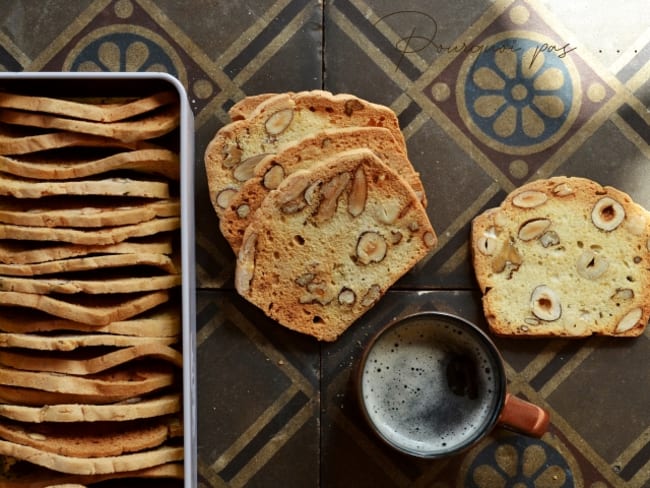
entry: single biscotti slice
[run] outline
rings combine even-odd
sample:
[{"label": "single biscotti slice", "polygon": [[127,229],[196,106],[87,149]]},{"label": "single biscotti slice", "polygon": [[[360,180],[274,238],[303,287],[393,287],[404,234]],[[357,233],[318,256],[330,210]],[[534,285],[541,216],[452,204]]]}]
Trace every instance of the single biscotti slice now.
[{"label": "single biscotti slice", "polygon": [[269,192],[277,187],[286,176],[300,169],[308,168],[337,153],[352,149],[368,148],[385,163],[403,177],[415,192],[422,203],[426,203],[424,188],[417,172],[415,171],[401,145],[396,142],[392,134],[388,129],[377,127],[349,127],[343,128],[327,129],[285,146],[277,154],[264,157],[257,166],[254,176],[243,184],[238,190],[233,189],[233,195],[220,220],[220,230],[235,252],[239,250],[244,232],[256,210]]},{"label": "single biscotti slice", "polygon": [[231,122],[218,131],[207,147],[204,158],[211,199],[217,215],[221,216],[228,205],[232,190],[238,188],[254,175],[255,167],[266,154],[276,154],[282,145],[301,139],[325,128],[359,126],[385,127],[391,131],[396,141],[406,150],[404,139],[395,113],[387,107],[371,103],[349,94],[340,94],[334,95],[328,92],[317,90],[315,91],[276,95],[262,102],[247,119]]},{"label": "single biscotti slice", "polygon": [[307,170],[300,170],[288,176],[277,189],[269,193],[246,230],[237,261],[235,283],[238,292],[284,326],[326,341],[333,341],[383,296],[387,289],[433,249],[437,242],[436,235],[417,196],[404,180],[367,149],[344,152]]},{"label": "single biscotti slice", "polygon": [[650,213],[637,204],[625,193],[584,178],[556,177],[529,183],[511,193],[498,208],[491,209],[476,217],[472,226],[471,245],[474,270],[483,295],[484,312],[492,331],[497,335],[541,337],[583,337],[592,335],[637,336],[643,332],[650,316]]}]

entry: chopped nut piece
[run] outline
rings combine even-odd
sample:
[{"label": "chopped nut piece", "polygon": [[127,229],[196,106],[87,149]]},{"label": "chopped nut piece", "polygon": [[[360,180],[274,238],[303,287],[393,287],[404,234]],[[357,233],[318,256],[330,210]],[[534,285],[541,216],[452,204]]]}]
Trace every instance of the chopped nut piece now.
[{"label": "chopped nut piece", "polygon": [[609,266],[609,262],[602,256],[589,250],[585,250],[579,257],[577,261],[577,270],[579,275],[586,279],[595,280],[604,274],[607,270]]},{"label": "chopped nut piece", "polygon": [[341,305],[353,305],[356,300],[356,295],[352,289],[348,288],[343,288],[340,292],[338,296],[338,300]]},{"label": "chopped nut piece", "polygon": [[617,334],[623,333],[633,328],[639,324],[642,316],[643,312],[642,308],[638,307],[629,311],[619,322],[615,330]]},{"label": "chopped nut piece", "polygon": [[555,196],[562,197],[570,195],[574,193],[574,191],[572,187],[567,183],[560,183],[554,187],[552,191]]},{"label": "chopped nut piece", "polygon": [[367,187],[366,176],[362,166],[359,166],[355,172],[354,175],[348,201],[348,211],[352,216],[357,217],[364,211],[367,197]]},{"label": "chopped nut piece", "polygon": [[243,204],[238,207],[236,212],[238,217],[242,219],[243,219],[247,218],[250,213],[250,206],[247,204]]},{"label": "chopped nut piece", "polygon": [[265,173],[263,177],[263,186],[270,190],[276,189],[283,180],[285,176],[284,168],[278,164],[273,164]]},{"label": "chopped nut piece", "polygon": [[350,180],[351,176],[347,171],[336,176],[321,186],[321,191],[322,199],[314,219],[318,222],[324,222],[333,216],[336,210],[338,199]]},{"label": "chopped nut piece", "polygon": [[379,285],[373,284],[368,290],[363,297],[361,301],[361,305],[365,307],[370,307],[380,298],[381,294],[381,289]]},{"label": "chopped nut piece", "polygon": [[364,107],[360,100],[356,99],[352,99],[345,102],[344,109],[344,111],[347,116],[351,116],[354,111],[358,110],[362,110]]},{"label": "chopped nut piece", "polygon": [[227,208],[232,200],[233,197],[237,194],[237,190],[233,188],[227,188],[220,191],[217,195],[215,200],[217,205],[221,208]]},{"label": "chopped nut piece", "polygon": [[437,240],[436,236],[432,233],[430,232],[426,232],[423,238],[424,242],[427,247],[432,248],[437,244]]},{"label": "chopped nut piece", "polygon": [[492,270],[497,273],[501,273],[506,269],[506,265],[509,264],[516,269],[522,264],[522,257],[512,243],[513,242],[507,242],[500,250],[498,255],[496,255],[492,262]]},{"label": "chopped nut piece", "polygon": [[612,198],[610,197],[602,197],[594,206],[591,215],[593,224],[600,229],[608,232],[617,228],[623,221],[625,217],[625,211],[621,204]]},{"label": "chopped nut piece", "polygon": [[483,235],[478,239],[477,246],[478,250],[483,254],[488,256],[493,255],[497,251],[498,243],[496,230],[493,226],[484,231]]},{"label": "chopped nut piece", "polygon": [[241,293],[247,293],[250,288],[250,284],[254,276],[255,262],[255,257],[258,235],[255,233],[250,233],[243,242],[238,254],[237,263],[235,274],[235,283],[237,290]]},{"label": "chopped nut piece", "polygon": [[403,237],[402,233],[399,231],[391,231],[391,233],[390,240],[391,244],[395,245],[400,243]]},{"label": "chopped nut piece", "polygon": [[387,224],[391,224],[395,223],[401,212],[401,208],[399,202],[392,200],[387,201],[383,202],[377,213],[377,219],[382,223]]},{"label": "chopped nut piece", "polygon": [[555,291],[546,285],[540,285],[534,289],[531,295],[531,309],[534,316],[545,321],[554,321],[560,318],[562,311],[561,305],[559,297]]},{"label": "chopped nut piece", "polygon": [[317,181],[308,186],[304,193],[304,197],[307,204],[311,205],[315,200],[321,185],[323,181]]},{"label": "chopped nut piece", "polygon": [[385,257],[387,250],[387,245],[385,239],[378,232],[372,231],[365,231],[360,237],[357,243],[356,252],[359,262],[363,264],[369,264],[375,262],[381,262]]},{"label": "chopped nut piece", "polygon": [[539,218],[537,219],[533,219],[523,223],[519,230],[518,235],[519,238],[524,241],[528,241],[536,239],[542,235],[551,225],[551,220],[543,218]]},{"label": "chopped nut piece", "polygon": [[254,176],[254,172],[256,167],[259,163],[267,154],[259,154],[246,159],[238,164],[233,171],[233,175],[235,179],[239,181],[244,182],[250,179]]},{"label": "chopped nut piece", "polygon": [[514,196],[512,200],[513,205],[522,208],[534,208],[539,206],[543,204],[547,201],[548,197],[546,193],[540,191],[534,190],[525,190]]},{"label": "chopped nut piece", "polygon": [[267,119],[265,123],[265,128],[268,134],[272,136],[276,136],[280,134],[285,131],[290,124],[293,118],[293,109],[287,108],[276,112]]},{"label": "chopped nut piece", "polygon": [[633,290],[629,288],[618,288],[615,292],[611,297],[612,299],[617,300],[628,300],[633,299],[635,295]]},{"label": "chopped nut piece", "polygon": [[539,240],[543,247],[546,248],[560,244],[560,238],[556,231],[551,230],[545,232],[540,236]]},{"label": "chopped nut piece", "polygon": [[222,153],[222,160],[224,168],[231,168],[238,164],[241,160],[241,157],[243,152],[236,141],[230,139],[224,146]]},{"label": "chopped nut piece", "polygon": [[295,281],[297,285],[304,287],[312,281],[313,281],[315,277],[314,273],[308,272],[301,274]]}]

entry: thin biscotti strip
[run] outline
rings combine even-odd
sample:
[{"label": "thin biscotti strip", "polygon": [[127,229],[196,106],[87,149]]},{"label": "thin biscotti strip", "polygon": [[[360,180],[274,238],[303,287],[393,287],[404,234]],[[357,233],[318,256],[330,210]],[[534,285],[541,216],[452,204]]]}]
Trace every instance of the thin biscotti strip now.
[{"label": "thin biscotti strip", "polygon": [[179,270],[173,260],[168,255],[151,253],[131,254],[125,253],[121,254],[111,254],[87,256],[76,258],[70,258],[27,264],[0,264],[0,275],[11,276],[35,277],[41,275],[48,275],[58,273],[65,273],[116,268],[141,267],[154,267],[169,274],[178,274]]},{"label": "thin biscotti strip", "polygon": [[55,181],[49,182],[28,180],[9,175],[0,175],[0,195],[6,195],[21,199],[32,198],[40,198],[46,196],[66,195],[87,196],[91,195],[112,196],[123,196],[149,198],[170,198],[169,183],[162,181],[144,181],[127,178],[112,178],[65,181]]},{"label": "thin biscotti strip", "polygon": [[110,421],[119,422],[139,419],[143,419],[172,414],[180,412],[182,404],[181,394],[169,394],[156,397],[143,399],[137,398],[127,401],[108,404],[55,404],[38,407],[15,404],[0,404],[0,416],[17,421],[38,423],[49,422],[69,423],[74,422],[93,422]]},{"label": "thin biscotti strip", "polygon": [[391,132],[387,129],[379,127],[348,127],[323,130],[281,148],[277,154],[265,157],[258,163],[253,176],[238,189],[222,192],[222,197],[227,198],[228,203],[219,222],[221,231],[235,252],[239,250],[244,232],[256,210],[270,191],[277,188],[285,177],[295,171],[308,168],[343,151],[361,148],[368,148],[385,163],[405,179],[418,196],[424,205],[426,201],[423,185],[418,175],[411,164],[402,146],[396,142]]},{"label": "thin biscotti strip", "polygon": [[149,236],[164,232],[173,231],[180,228],[180,217],[166,217],[164,218],[156,218],[140,223],[122,226],[105,227],[97,229],[57,228],[0,224],[0,238],[21,240],[38,241],[65,242],[86,245],[108,245],[118,243],[130,238]]},{"label": "thin biscotti strip", "polygon": [[8,456],[21,460],[25,460],[37,465],[45,467],[59,472],[84,475],[92,475],[134,471],[167,463],[183,460],[183,447],[169,446],[163,446],[156,449],[116,456],[91,458],[82,458],[66,456],[42,451],[35,448],[7,441],[0,440],[0,455]]},{"label": "thin biscotti strip", "polygon": [[0,439],[36,449],[42,452],[49,452],[64,456],[83,458],[92,458],[122,455],[157,448],[170,439],[178,436],[182,431],[177,420],[165,417],[151,419],[115,423],[110,421],[90,425],[82,423],[71,424],[47,423],[21,423],[0,418]]},{"label": "thin biscotti strip", "polygon": [[221,128],[210,142],[205,152],[204,159],[212,203],[218,216],[221,216],[228,202],[223,193],[236,189],[253,176],[255,167],[266,154],[275,154],[284,144],[298,140],[326,128],[355,126],[362,127],[384,127],[390,130],[395,140],[406,151],[405,142],[395,113],[387,107],[371,103],[349,94],[339,94],[335,95],[324,91],[317,90],[292,94],[280,94],[266,100],[259,105],[250,118],[233,122]]},{"label": "thin biscotti strip", "polygon": [[628,337],[642,335],[650,315],[650,214],[623,192],[585,178],[556,177],[534,181],[521,187],[509,194],[498,208],[491,209],[476,217],[472,224],[471,245],[474,270],[483,296],[484,312],[493,333],[504,336],[533,337],[583,337],[594,335]]},{"label": "thin biscotti strip", "polygon": [[[128,254],[139,253],[148,254],[152,253],[169,255],[173,252],[170,235],[166,233],[152,236],[138,240],[126,240],[115,244],[99,245],[92,245],[61,243],[57,243],[53,241],[24,241],[0,240],[0,263],[13,264],[27,264],[40,263],[96,254]],[[18,227],[22,229],[23,225]]]},{"label": "thin biscotti strip", "polygon": [[154,200],[129,197],[96,198],[86,195],[78,196],[52,197],[45,199],[25,200],[17,200],[10,197],[0,197],[0,222],[16,225],[50,227],[101,227],[136,224],[150,220],[157,217],[172,217],[180,215],[180,200],[174,197]]},{"label": "thin biscotti strip", "polygon": [[180,119],[178,105],[174,104],[135,119],[108,123],[87,121],[60,117],[46,114],[39,114],[9,109],[0,110],[0,122],[7,124],[68,131],[75,133],[79,133],[111,138],[126,142],[131,142],[151,139],[165,135],[178,127]]},{"label": "thin biscotti strip", "polygon": [[42,407],[48,405],[79,404],[86,404],[107,405],[119,402],[131,401],[134,398],[138,398],[138,395],[132,395],[129,391],[116,394],[109,394],[105,392],[98,394],[94,394],[50,392],[33,388],[14,387],[0,384],[0,400],[2,403],[17,404],[34,407]]},{"label": "thin biscotti strip", "polygon": [[0,384],[12,387],[28,388],[57,393],[71,393],[79,395],[129,395],[133,397],[143,395],[173,385],[175,375],[171,368],[163,368],[160,364],[155,367],[139,365],[138,369],[129,365],[129,367],[89,376],[81,376],[67,375],[45,372],[32,372],[17,370],[0,366]]},{"label": "thin biscotti strip", "polygon": [[119,347],[123,348],[138,347],[148,344],[164,346],[172,345],[179,340],[179,336],[164,336],[160,337],[127,335],[108,333],[66,333],[54,335],[50,334],[22,333],[9,333],[1,332],[0,337],[0,348],[20,348],[32,350],[51,351],[73,351],[81,348],[96,347]]},{"label": "thin biscotti strip", "polygon": [[177,462],[171,462],[139,470],[119,473],[111,473],[84,475],[62,473],[35,466],[27,473],[14,474],[10,471],[7,475],[8,479],[1,479],[4,488],[81,488],[86,486],[111,480],[126,479],[150,480],[155,479],[161,480],[166,479],[183,479],[184,473],[183,463]]},{"label": "thin biscotti strip", "polygon": [[98,373],[134,360],[143,358],[164,360],[178,367],[182,367],[182,355],[176,350],[169,346],[152,341],[141,345],[120,348],[110,352],[81,358],[54,356],[50,353],[40,354],[33,351],[22,351],[18,352],[7,349],[0,348],[0,365],[21,370],[32,371],[38,371],[77,375],[88,375]]},{"label": "thin biscotti strip", "polygon": [[0,107],[15,109],[31,112],[39,112],[59,115],[68,118],[74,118],[98,122],[114,122],[140,115],[158,108],[178,101],[178,96],[172,91],[162,91],[151,95],[128,100],[121,103],[114,102],[110,103],[97,103],[89,99],[71,100],[6,92],[0,93]]},{"label": "thin biscotti strip", "polygon": [[424,209],[416,195],[404,180],[367,149],[344,152],[307,170],[295,171],[267,196],[246,230],[236,265],[235,286],[240,294],[282,325],[322,340],[333,341],[375,304],[392,285],[435,247],[437,238]]},{"label": "thin biscotti strip", "polygon": [[168,301],[170,297],[169,290],[158,290],[152,292],[135,294],[115,295],[104,295],[92,296],[90,301],[87,297],[76,295],[68,297],[64,300],[60,297],[27,293],[11,292],[0,292],[0,305],[24,307],[45,312],[57,317],[93,325],[104,326],[114,322],[128,319]]},{"label": "thin biscotti strip", "polygon": [[47,295],[52,294],[76,294],[81,293],[93,295],[120,294],[155,291],[177,287],[181,284],[181,274],[168,274],[166,275],[138,277],[99,277],[95,279],[74,279],[57,277],[49,278],[43,277],[29,278],[9,276],[0,276],[0,292],[15,292],[27,294]]},{"label": "thin biscotti strip", "polygon": [[28,157],[19,155],[11,157],[0,155],[0,171],[21,177],[43,180],[61,180],[87,177],[118,170],[127,170],[147,174],[161,175],[174,181],[180,180],[180,167],[177,153],[165,149],[147,149],[126,150],[98,159],[80,159],[75,155],[57,156],[53,155],[36,157],[32,155]]},{"label": "thin biscotti strip", "polygon": [[[20,334],[28,338],[33,333],[63,331],[69,333],[74,332],[91,332],[95,334],[105,334],[118,336],[130,336],[150,338],[171,338],[175,340],[181,333],[181,320],[178,311],[178,305],[173,303],[167,303],[161,306],[138,315],[130,319],[110,323],[104,326],[91,325],[71,320],[58,318],[39,311],[18,307],[11,307],[2,309],[2,320],[0,320],[0,331]],[[81,337],[89,337],[85,335]]]}]

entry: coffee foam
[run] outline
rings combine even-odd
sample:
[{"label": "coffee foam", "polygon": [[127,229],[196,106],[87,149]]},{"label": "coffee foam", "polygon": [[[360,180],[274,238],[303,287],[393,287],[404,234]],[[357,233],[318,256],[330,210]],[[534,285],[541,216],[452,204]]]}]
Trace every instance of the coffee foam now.
[{"label": "coffee foam", "polygon": [[472,442],[493,420],[493,411],[501,396],[500,381],[495,375],[499,366],[481,344],[472,340],[470,333],[448,322],[433,323],[430,319],[413,321],[391,329],[382,335],[368,355],[362,377],[362,393],[369,417],[384,438],[401,448],[419,455],[429,456],[461,449]]}]

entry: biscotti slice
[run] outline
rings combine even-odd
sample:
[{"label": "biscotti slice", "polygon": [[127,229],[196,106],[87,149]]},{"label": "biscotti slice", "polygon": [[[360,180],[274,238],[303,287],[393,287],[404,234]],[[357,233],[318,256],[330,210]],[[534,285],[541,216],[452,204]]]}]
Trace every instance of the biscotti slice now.
[{"label": "biscotti slice", "polygon": [[401,145],[396,142],[392,134],[388,129],[377,127],[348,127],[323,130],[283,147],[277,154],[264,157],[256,167],[254,176],[247,181],[238,190],[232,189],[233,194],[229,199],[229,203],[220,220],[220,230],[235,252],[239,250],[244,232],[256,210],[269,192],[277,187],[286,176],[300,169],[308,168],[327,158],[347,150],[361,148],[368,148],[385,163],[403,177],[415,192],[422,203],[426,205],[424,189],[418,174],[414,169]]},{"label": "biscotti slice", "polygon": [[218,216],[222,215],[232,191],[253,176],[255,167],[264,155],[277,153],[282,145],[298,140],[325,128],[359,126],[385,127],[390,130],[398,144],[406,150],[404,139],[395,113],[387,107],[371,103],[349,94],[334,94],[320,90],[290,94],[279,94],[261,103],[250,118],[230,123],[220,129],[207,147],[204,158],[212,203]]},{"label": "biscotti slice", "polygon": [[98,373],[131,361],[145,358],[163,360],[171,363],[178,367],[182,367],[182,356],[178,351],[169,346],[152,341],[141,345],[120,348],[107,352],[96,353],[90,352],[85,348],[80,349],[81,354],[77,355],[67,353],[56,355],[50,351],[43,353],[27,350],[17,351],[6,348],[0,348],[0,365],[26,371],[38,371],[77,375],[86,375]]},{"label": "biscotti slice", "polygon": [[79,133],[116,139],[125,142],[131,142],[156,138],[165,135],[178,127],[180,118],[178,105],[174,104],[129,120],[105,123],[74,119],[45,114],[27,112],[9,109],[3,109],[0,113],[0,122],[11,125],[15,125],[67,131],[74,133]]},{"label": "biscotti slice", "polygon": [[76,321],[92,325],[104,326],[114,322],[128,319],[168,301],[171,293],[167,289],[144,293],[117,295],[98,295],[87,297],[79,294],[62,297],[54,295],[50,296],[16,292],[0,292],[0,305],[20,307],[39,310],[60,318]]},{"label": "biscotti slice", "polygon": [[172,462],[183,460],[183,446],[164,445],[158,448],[124,455],[92,458],[83,458],[67,456],[43,451],[35,448],[8,441],[0,440],[0,455],[7,456],[20,460],[27,460],[31,463],[57,471],[71,474],[92,475],[133,471]]},{"label": "biscotti slice", "polygon": [[42,180],[60,180],[80,178],[97,175],[111,171],[124,170],[147,174],[161,175],[174,181],[178,181],[180,177],[180,167],[177,153],[164,149],[151,148],[119,151],[112,151],[109,155],[93,157],[82,157],[76,148],[65,154],[57,153],[46,155],[40,152],[36,154],[9,156],[0,156],[0,171],[20,177]]},{"label": "biscotti slice", "polygon": [[535,337],[638,336],[644,331],[650,317],[650,214],[623,192],[587,179],[571,177],[555,177],[529,183],[512,192],[498,208],[491,209],[476,217],[472,223],[471,245],[474,270],[483,296],[483,308],[492,333],[505,336]]},{"label": "biscotti slice", "polygon": [[113,100],[109,103],[98,102],[91,99],[84,99],[72,100],[4,92],[0,94],[0,107],[22,110],[30,112],[39,112],[59,115],[69,118],[73,118],[99,122],[114,122],[140,115],[166,105],[177,102],[178,97],[173,91],[163,91],[150,95],[121,101]]},{"label": "biscotti slice", "polygon": [[155,397],[107,404],[55,404],[38,407],[24,405],[6,404],[0,404],[0,416],[17,421],[37,423],[48,422],[58,422],[62,423],[77,422],[126,421],[154,417],[176,413],[181,410],[182,402],[180,394],[168,394]]},{"label": "biscotti slice", "polygon": [[170,345],[178,341],[179,336],[146,337],[144,336],[124,335],[109,333],[69,333],[47,334],[23,333],[4,333],[0,334],[0,348],[17,348],[47,351],[72,351],[80,348],[103,347],[137,347],[149,344],[156,344],[162,346]]},{"label": "biscotti slice", "polygon": [[0,175],[0,195],[5,195],[20,199],[39,198],[46,196],[66,195],[83,196],[93,195],[110,196],[124,196],[150,198],[170,198],[169,186],[168,182],[114,177],[110,178],[62,181],[36,181],[9,175]]},{"label": "biscotti slice", "polygon": [[387,289],[433,249],[437,241],[435,233],[417,196],[404,180],[366,148],[342,153],[307,170],[300,170],[288,176],[277,189],[269,193],[246,230],[236,265],[235,285],[240,294],[282,325],[322,340],[333,341],[383,296]]}]

